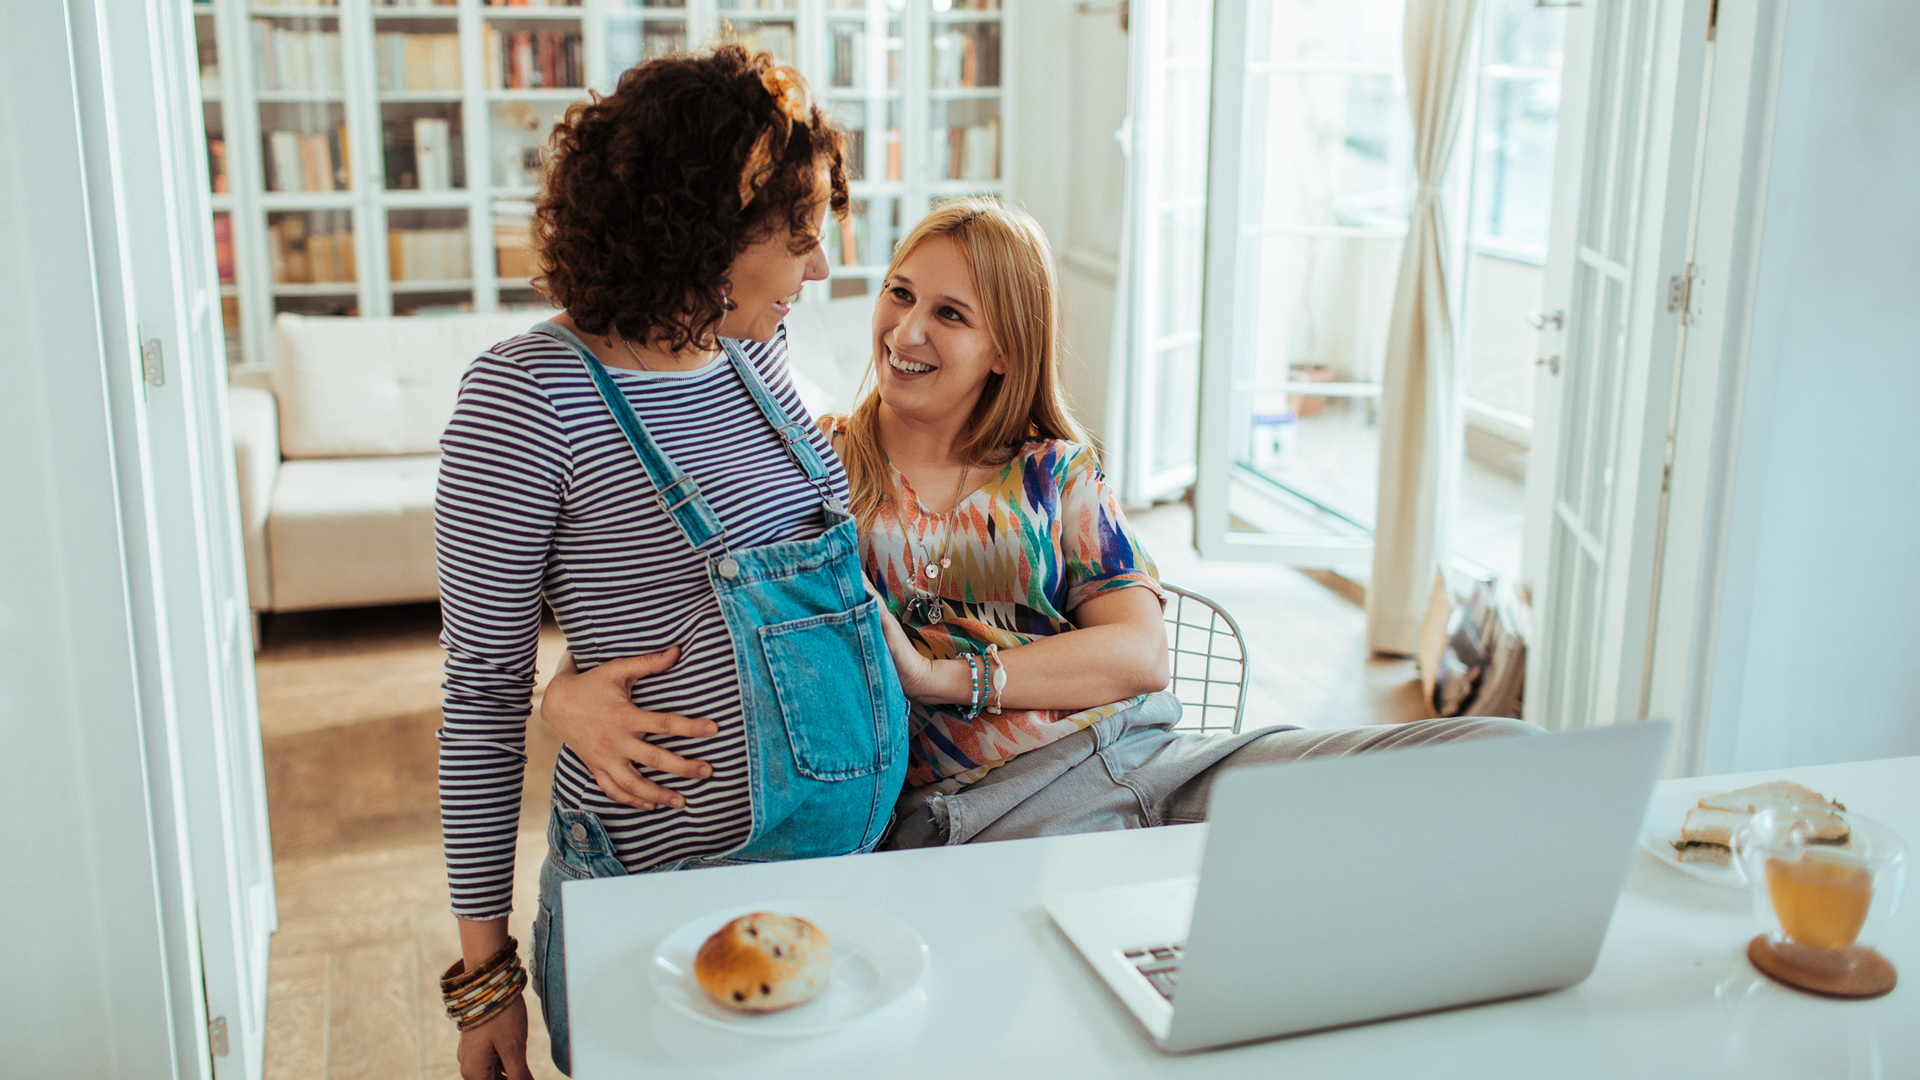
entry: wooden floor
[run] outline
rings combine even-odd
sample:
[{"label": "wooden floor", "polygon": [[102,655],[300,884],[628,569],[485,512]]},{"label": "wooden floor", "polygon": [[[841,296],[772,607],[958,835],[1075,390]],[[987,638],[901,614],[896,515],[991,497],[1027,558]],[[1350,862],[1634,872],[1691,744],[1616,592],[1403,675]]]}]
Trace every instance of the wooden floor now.
[{"label": "wooden floor", "polygon": [[[266,1075],[273,1080],[454,1080],[456,1032],[441,1010],[436,979],[459,956],[439,840],[436,778],[440,664],[436,605],[284,615],[271,618],[257,665],[280,923],[272,945],[267,1020]],[[1396,721],[1423,716],[1410,662],[1370,659],[1356,589],[1336,578],[1314,578],[1273,565],[1201,562],[1188,545],[1189,518],[1177,505],[1134,516],[1135,525],[1165,579],[1220,599],[1237,615],[1259,662],[1251,673],[1247,723],[1320,727]],[[526,947],[535,903],[535,875],[545,847],[546,788],[558,739],[537,719],[532,725],[511,930]],[[535,996],[529,994],[533,1075],[558,1077],[547,1054]],[[550,671],[564,645],[551,628],[542,638],[541,670]]]}]

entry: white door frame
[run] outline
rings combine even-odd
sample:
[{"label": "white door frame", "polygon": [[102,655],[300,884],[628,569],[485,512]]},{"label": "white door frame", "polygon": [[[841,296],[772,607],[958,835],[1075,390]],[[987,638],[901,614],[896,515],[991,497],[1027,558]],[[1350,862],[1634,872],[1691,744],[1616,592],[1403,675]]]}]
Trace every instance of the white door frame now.
[{"label": "white door frame", "polygon": [[[70,3],[78,99],[103,327],[122,518],[155,829],[176,845],[158,859],[173,948],[169,966],[183,1074],[234,1080],[262,1075],[268,937],[276,923],[262,760],[215,266],[209,227],[210,208],[191,10],[170,0],[104,0],[99,4]],[[183,1003],[192,1004],[195,1030],[184,1030]]]},{"label": "white door frame", "polygon": [[1654,621],[1643,692],[1646,713],[1680,720],[1673,767],[1679,775],[1697,775],[1705,769],[1714,662],[1718,645],[1721,579],[1727,545],[1753,297],[1752,288],[1757,273],[1779,61],[1787,0],[1723,1],[1718,11],[1708,108],[1702,134],[1692,262],[1696,268],[1687,299],[1691,325],[1685,327],[1683,364],[1675,380],[1679,398],[1674,414],[1671,480]]}]

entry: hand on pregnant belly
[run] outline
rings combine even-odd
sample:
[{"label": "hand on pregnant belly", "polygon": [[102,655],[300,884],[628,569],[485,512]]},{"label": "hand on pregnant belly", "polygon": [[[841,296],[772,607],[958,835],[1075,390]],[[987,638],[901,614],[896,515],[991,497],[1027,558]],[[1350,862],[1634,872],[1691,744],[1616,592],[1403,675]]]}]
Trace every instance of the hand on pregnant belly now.
[{"label": "hand on pregnant belly", "polygon": [[571,656],[547,685],[540,704],[541,718],[555,730],[588,768],[602,791],[614,801],[643,810],[686,806],[684,797],[639,775],[636,764],[691,779],[708,778],[713,770],[706,762],[686,759],[648,741],[648,736],[708,737],[718,733],[713,721],[645,710],[632,704],[632,688],[639,680],[668,670],[680,658],[678,645],[665,652],[610,660],[583,674],[574,667]]}]

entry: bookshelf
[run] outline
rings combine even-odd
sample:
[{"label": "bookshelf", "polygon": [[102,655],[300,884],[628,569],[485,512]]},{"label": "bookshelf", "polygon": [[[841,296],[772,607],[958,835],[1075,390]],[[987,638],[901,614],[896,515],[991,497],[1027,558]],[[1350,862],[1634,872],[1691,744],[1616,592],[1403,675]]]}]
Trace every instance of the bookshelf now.
[{"label": "bookshelf", "polygon": [[400,315],[545,307],[529,283],[528,218],[539,178],[541,145],[554,122],[590,88],[605,91],[638,60],[727,38],[767,48],[804,72],[821,104],[850,132],[851,220],[829,228],[830,281],[809,284],[801,302],[871,294],[898,240],[940,199],[970,193],[1010,194],[1013,109],[1011,25],[997,0],[596,0],[511,3],[482,0],[336,0],[332,4],[211,0],[191,3],[198,47],[215,238],[230,364],[264,363],[276,313]]}]

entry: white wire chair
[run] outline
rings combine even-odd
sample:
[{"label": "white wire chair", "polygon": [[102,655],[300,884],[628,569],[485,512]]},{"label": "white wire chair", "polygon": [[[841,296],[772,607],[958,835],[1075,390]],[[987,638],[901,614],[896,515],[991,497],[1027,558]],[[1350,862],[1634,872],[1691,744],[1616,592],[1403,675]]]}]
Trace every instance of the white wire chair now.
[{"label": "white wire chair", "polygon": [[1162,582],[1168,598],[1164,616],[1170,654],[1171,689],[1183,704],[1183,715],[1176,728],[1206,732],[1240,732],[1247,692],[1247,654],[1244,637],[1235,619],[1217,603],[1201,594]]}]

